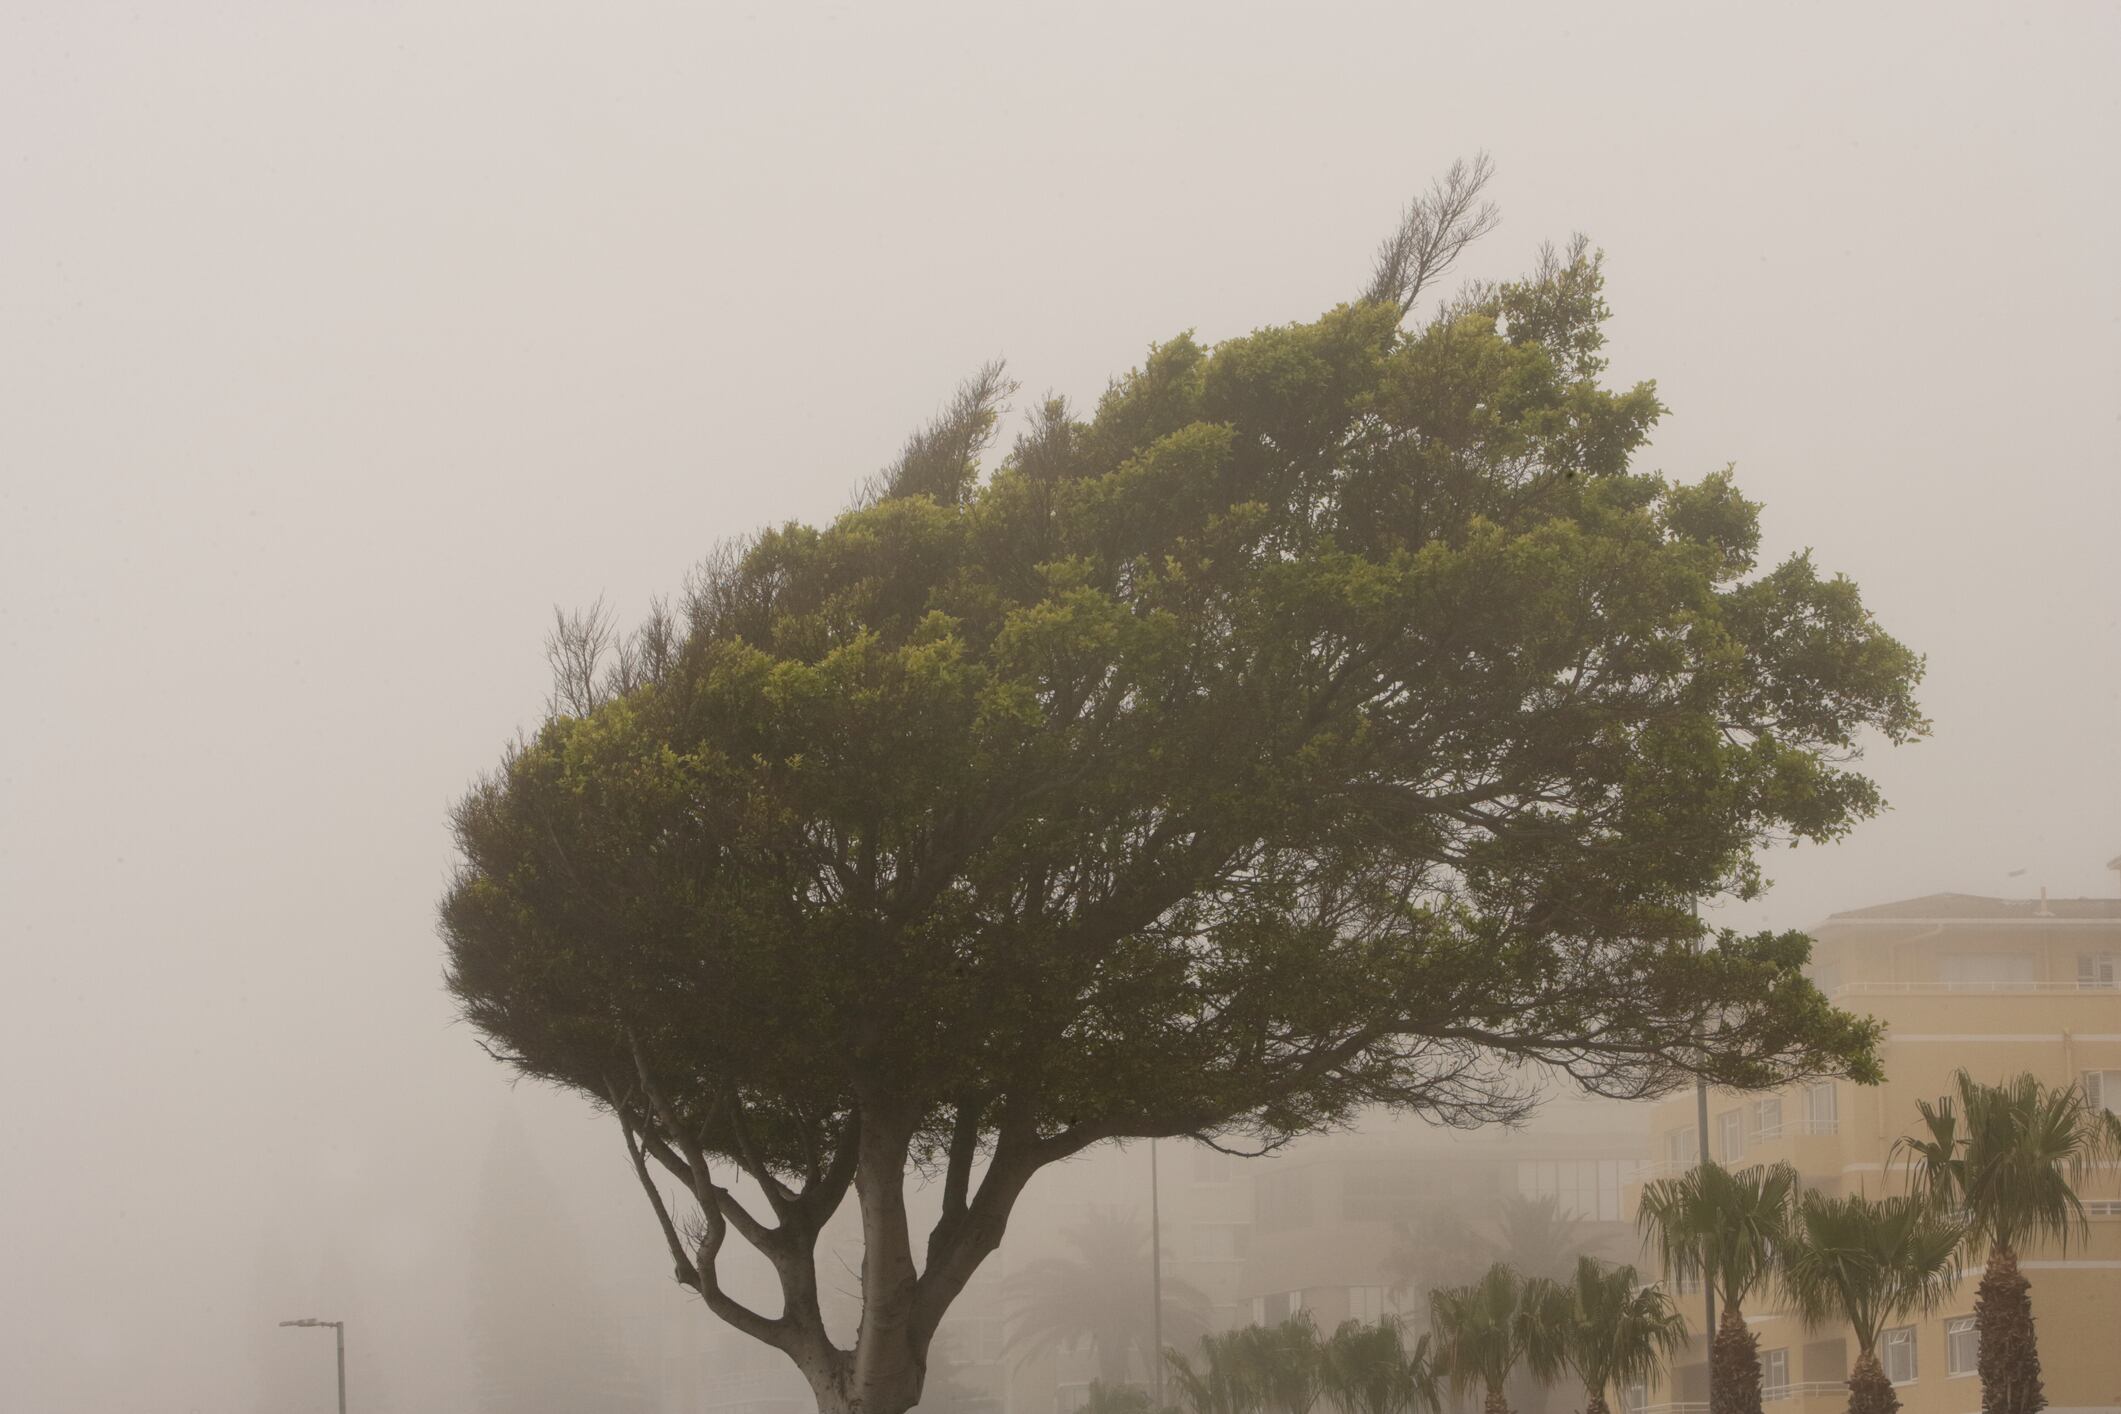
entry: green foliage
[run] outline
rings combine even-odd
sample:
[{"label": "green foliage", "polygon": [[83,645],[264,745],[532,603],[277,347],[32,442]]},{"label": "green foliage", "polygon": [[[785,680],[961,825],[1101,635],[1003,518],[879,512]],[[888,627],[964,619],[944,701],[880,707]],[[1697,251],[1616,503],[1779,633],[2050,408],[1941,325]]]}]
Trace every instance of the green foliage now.
[{"label": "green foliage", "polygon": [[1563,1353],[1592,1395],[1602,1398],[1610,1391],[1648,1377],[1687,1340],[1687,1321],[1660,1288],[1642,1285],[1633,1266],[1612,1266],[1585,1255],[1579,1258],[1571,1280],[1556,1284],[1565,1307]]},{"label": "green foliage", "polygon": [[1857,1193],[1835,1198],[1816,1192],[1805,1192],[1777,1252],[1779,1280],[1795,1308],[1812,1327],[1847,1324],[1855,1331],[1859,1354],[1872,1354],[1881,1331],[1909,1316],[1934,1312],[1953,1294],[1960,1277],[1959,1250],[1966,1231],[1964,1224],[1923,1201],[1895,1196],[1874,1200]]},{"label": "green foliage", "polygon": [[1186,1414],[1253,1414],[1259,1406],[1255,1383],[1245,1357],[1242,1331],[1206,1334],[1198,1344],[1199,1366],[1178,1349],[1167,1347],[1163,1355],[1178,1405]]},{"label": "green foliage", "polygon": [[1638,1224],[1652,1241],[1661,1267],[1670,1276],[1709,1281],[1726,1310],[1740,1310],[1748,1296],[1773,1273],[1774,1252],[1785,1237],[1802,1184],[1796,1171],[1786,1163],[1730,1171],[1711,1161],[1700,1164],[1678,1177],[1645,1184],[1638,1208]]},{"label": "green foliage", "polygon": [[[1704,933],[1692,905],[1704,893],[1756,894],[1761,844],[1835,838],[1880,805],[1854,760],[1865,742],[1919,737],[1918,660],[1873,623],[1852,586],[1799,560],[1759,567],[1757,511],[1723,476],[1689,487],[1632,468],[1661,410],[1653,388],[1599,383],[1604,301],[1596,254],[1581,246],[1409,325],[1415,297],[1487,221],[1477,164],[1411,207],[1364,301],[1209,347],[1185,336],[1159,346],[1082,420],[1053,401],[985,481],[978,470],[1009,384],[985,369],[845,514],[826,527],[783,525],[708,564],[676,614],[657,613],[599,678],[600,621],[563,621],[554,715],[455,811],[462,863],[441,908],[450,990],[493,1054],[524,1074],[582,1092],[617,1115],[679,1272],[722,1318],[790,1352],[829,1402],[847,1379],[918,1381],[918,1353],[1038,1167],[1114,1137],[1236,1134],[1270,1145],[1383,1105],[1459,1126],[1520,1116],[1533,1102],[1527,1062],[1603,1095],[1656,1096],[1695,1076],[1746,1089],[1822,1074],[1876,1079],[1875,1025],[1834,1010],[1805,978],[1802,935]],[[861,1176],[866,1300],[907,1314],[864,1323],[863,1339],[898,1343],[890,1362],[833,1352],[815,1316],[815,1233]],[[730,1230],[767,1253],[789,1298],[782,1317],[747,1312],[715,1287],[712,1260]],[[943,1176],[944,1216],[917,1263],[894,1186],[909,1162]],[[696,1233],[667,1212],[649,1165],[676,1177],[702,1210]],[[742,1170],[773,1210],[771,1223],[739,1206],[712,1166]],[[898,1387],[860,1395],[883,1414],[910,1401]]]},{"label": "green foliage", "polygon": [[1568,1362],[1570,1319],[1567,1293],[1553,1282],[1528,1280],[1505,1264],[1496,1263],[1475,1283],[1431,1292],[1430,1303],[1437,1366],[1457,1392],[1478,1388],[1492,1401],[1499,1401],[1511,1373],[1522,1363],[1542,1380],[1552,1380]]},{"label": "green foliage", "polygon": [[1343,1414],[1439,1414],[1439,1375],[1431,1355],[1431,1335],[1421,1335],[1410,1350],[1406,1343],[1404,1330],[1399,1320],[1388,1317],[1372,1324],[1351,1320],[1341,1323],[1324,1347],[1322,1384],[1325,1394]]},{"label": "green foliage", "polygon": [[743,1097],[765,1162],[796,1172],[850,1110],[858,1076],[916,1104],[937,1150],[957,1098],[1012,1096],[1044,1133],[1300,1132],[1380,1101],[1467,1123],[1520,1108],[1499,1058],[1543,1060],[1604,1093],[1659,1094],[1698,1066],[1722,1083],[1757,1087],[1820,1071],[1875,1077],[1872,1027],[1832,1009],[1802,977],[1804,938],[1719,934],[1699,949],[1692,899],[1760,887],[1751,848],[1770,837],[1832,838],[1879,804],[1873,786],[1842,764],[1865,732],[1915,736],[1914,659],[1872,625],[1846,581],[1822,581],[1802,559],[1748,580],[1756,516],[1724,482],[1682,488],[1608,465],[1591,442],[1640,443],[1655,399],[1560,376],[1549,348],[1500,331],[1509,286],[1490,304],[1408,335],[1367,305],[1201,350],[1183,340],[1113,387],[1092,423],[1055,429],[956,500],[889,496],[823,529],[770,531],[700,584],[664,672],[580,716],[557,716],[456,812],[465,864],[442,909],[454,992],[498,1053],[526,1072],[603,1097],[642,1043],[715,1153],[736,1155],[723,1101]]},{"label": "green foliage", "polygon": [[1191,1414],[1309,1414],[1329,1382],[1326,1350],[1308,1313],[1299,1313],[1273,1326],[1249,1326],[1203,1337],[1199,1343],[1200,1367],[1177,1348],[1166,1348],[1165,1359],[1180,1405]]},{"label": "green foliage", "polygon": [[1969,1239],[1978,1246],[2020,1250],[2028,1240],[2047,1238],[2063,1245],[2085,1233],[2085,1211],[2075,1188],[2092,1165],[2107,1159],[2121,1159],[2121,1135],[2108,1115],[2090,1105],[2077,1086],[2050,1087],[2028,1072],[2000,1084],[1979,1083],[1962,1070],[1954,1074],[1955,1095],[1918,1103],[1924,1132],[1897,1140],[1894,1153],[1908,1163],[1916,1188],[1940,1207],[1967,1215]]}]

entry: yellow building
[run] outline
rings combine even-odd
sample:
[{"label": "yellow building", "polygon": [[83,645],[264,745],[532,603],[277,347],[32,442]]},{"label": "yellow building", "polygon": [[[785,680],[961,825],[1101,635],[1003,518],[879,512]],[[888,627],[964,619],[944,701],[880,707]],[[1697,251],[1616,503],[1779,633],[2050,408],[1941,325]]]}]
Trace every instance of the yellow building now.
[{"label": "yellow building", "polygon": [[[1944,894],[1837,914],[1815,930],[1814,979],[1839,1005],[1883,1021],[1886,1082],[1876,1088],[1828,1082],[1765,1096],[1710,1093],[1709,1134],[1712,1158],[1731,1167],[1788,1160],[1811,1186],[1831,1193],[1900,1191],[1905,1175],[1888,1161],[1894,1141],[1920,1124],[1915,1102],[1945,1095],[1957,1068],[1991,1083],[2027,1070],[2051,1085],[2082,1083],[2110,1109],[2121,1111],[2121,900],[2009,900]],[[2031,1288],[2050,1414],[2121,1414],[2121,1177],[2109,1167],[2080,1188],[2090,1215],[2088,1241],[2021,1253]],[[1888,1333],[1879,1353],[1907,1414],[1972,1414],[1980,1408],[1972,1317],[1978,1269],[1946,1310]],[[1745,1314],[1759,1337],[1765,1390],[1778,1414],[1836,1414],[1845,1407],[1853,1341],[1842,1331],[1807,1331],[1768,1294]],[[1631,1406],[1677,1414],[1707,1407],[1701,1298],[1690,1291],[1681,1300],[1696,1326],[1696,1339],[1669,1379],[1630,1393]],[[1697,1101],[1691,1092],[1660,1105],[1653,1114],[1651,1175],[1675,1172],[1696,1162]]]}]

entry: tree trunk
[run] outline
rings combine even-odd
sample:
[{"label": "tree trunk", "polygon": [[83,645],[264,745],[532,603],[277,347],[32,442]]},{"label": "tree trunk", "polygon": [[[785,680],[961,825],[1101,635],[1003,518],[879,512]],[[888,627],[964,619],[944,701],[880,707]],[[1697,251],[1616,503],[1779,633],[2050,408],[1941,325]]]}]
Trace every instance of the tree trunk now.
[{"label": "tree trunk", "polygon": [[2027,1280],[2022,1274],[2015,1251],[2000,1243],[1992,1249],[1977,1293],[1975,1316],[1978,1339],[1977,1371],[1982,1385],[1982,1414],[2036,1414],[2046,1406]]},{"label": "tree trunk", "polygon": [[1487,1391],[1484,1407],[1484,1414],[1513,1414],[1502,1389],[1498,1387],[1490,1387]]},{"label": "tree trunk", "polygon": [[1610,1414],[1609,1407],[1606,1401],[1602,1390],[1589,1391],[1588,1399],[1583,1414]]},{"label": "tree trunk", "polygon": [[1757,1350],[1757,1335],[1748,1328],[1740,1311],[1735,1305],[1727,1303],[1720,1318],[1710,1353],[1712,1381],[1710,1414],[1762,1414],[1761,1371]]},{"label": "tree trunk", "polygon": [[1895,1414],[1902,1406],[1875,1353],[1865,1352],[1859,1357],[1847,1382],[1850,1392],[1848,1408],[1849,1414]]}]

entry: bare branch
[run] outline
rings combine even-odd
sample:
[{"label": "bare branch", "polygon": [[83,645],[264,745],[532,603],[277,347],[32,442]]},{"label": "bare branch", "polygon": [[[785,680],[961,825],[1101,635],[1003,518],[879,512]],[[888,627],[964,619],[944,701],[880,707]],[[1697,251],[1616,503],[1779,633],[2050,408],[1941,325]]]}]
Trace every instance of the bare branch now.
[{"label": "bare branch", "polygon": [[1371,282],[1363,295],[1364,302],[1391,303],[1404,319],[1424,290],[1452,265],[1467,246],[1499,224],[1499,212],[1493,203],[1479,200],[1494,171],[1492,160],[1482,152],[1470,164],[1462,159],[1404,209],[1398,229],[1380,245]]},{"label": "bare branch", "polygon": [[601,596],[586,610],[570,613],[555,607],[555,623],[546,640],[546,653],[554,678],[547,706],[549,716],[587,716],[602,704],[605,696],[599,670],[616,637],[610,615]]},{"label": "bare branch", "polygon": [[961,501],[977,476],[979,459],[990,445],[1007,400],[1019,386],[1006,376],[1003,360],[990,360],[960,385],[950,404],[924,427],[911,434],[896,460],[862,489],[857,503],[868,503],[902,496],[927,495],[947,505]]}]

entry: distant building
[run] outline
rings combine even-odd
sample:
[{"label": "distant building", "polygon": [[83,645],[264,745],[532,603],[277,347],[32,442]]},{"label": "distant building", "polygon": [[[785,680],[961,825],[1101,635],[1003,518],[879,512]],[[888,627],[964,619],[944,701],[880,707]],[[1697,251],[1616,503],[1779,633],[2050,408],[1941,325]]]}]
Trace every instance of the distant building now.
[{"label": "distant building", "polygon": [[[1887,1168],[1892,1143],[1919,1125],[1916,1101],[1946,1095],[1956,1068],[1992,1083],[2028,1070],[2050,1085],[2082,1084],[2110,1109],[2121,1111],[2121,900],[2012,900],[1941,894],[1837,914],[1815,929],[1814,981],[1840,1005],[1883,1021],[1886,1082],[1874,1088],[1827,1081],[1768,1095],[1710,1094],[1710,1155],[1729,1167],[1788,1160],[1812,1187],[1831,1193],[1902,1191],[1903,1177]],[[2021,1254],[2031,1289],[2051,1414],[2121,1414],[2121,1187],[2107,1170],[2084,1193],[2090,1218],[2089,1242]],[[1972,1318],[1978,1269],[1944,1312],[1889,1332],[1880,1353],[1906,1414],[1969,1414],[1980,1407]],[[1809,1332],[1767,1298],[1746,1315],[1759,1336],[1769,1407],[1783,1414],[1836,1414],[1845,1408],[1853,1342],[1839,1331]],[[1697,1338],[1668,1381],[1630,1393],[1630,1408],[1685,1414],[1707,1407],[1699,1298],[1684,1302]],[[1690,1092],[1655,1109],[1653,1173],[1675,1173],[1698,1161],[1696,1101]]]}]

